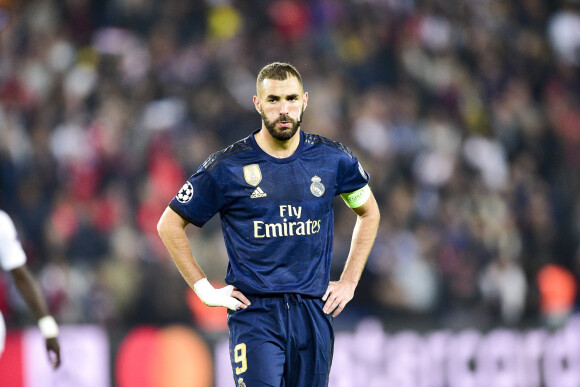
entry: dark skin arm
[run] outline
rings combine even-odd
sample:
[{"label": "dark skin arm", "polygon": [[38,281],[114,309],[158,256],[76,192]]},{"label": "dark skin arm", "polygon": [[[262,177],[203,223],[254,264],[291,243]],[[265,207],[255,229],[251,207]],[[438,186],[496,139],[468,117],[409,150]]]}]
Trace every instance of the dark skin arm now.
[{"label": "dark skin arm", "polygon": [[[45,301],[35,280],[25,264],[12,270],[11,271],[16,286],[36,318],[39,319],[45,316],[49,315],[48,309]],[[57,369],[61,363],[60,348],[58,338],[50,338],[45,339],[46,347],[49,359],[52,365],[53,369]]]}]

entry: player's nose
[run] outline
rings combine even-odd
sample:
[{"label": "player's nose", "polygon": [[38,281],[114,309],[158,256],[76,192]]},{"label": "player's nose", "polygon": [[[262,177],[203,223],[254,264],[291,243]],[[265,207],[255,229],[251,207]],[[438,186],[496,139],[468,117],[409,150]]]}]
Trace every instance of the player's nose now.
[{"label": "player's nose", "polygon": [[288,103],[286,101],[282,101],[282,103],[280,105],[280,115],[286,115],[288,112]]}]

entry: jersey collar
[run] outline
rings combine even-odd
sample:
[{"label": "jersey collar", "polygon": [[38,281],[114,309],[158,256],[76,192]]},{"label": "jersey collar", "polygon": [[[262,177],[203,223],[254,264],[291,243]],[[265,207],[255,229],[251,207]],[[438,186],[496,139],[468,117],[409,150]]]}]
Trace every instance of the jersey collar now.
[{"label": "jersey collar", "polygon": [[305,135],[301,129],[300,131],[300,141],[298,146],[294,153],[290,156],[286,158],[277,158],[272,156],[268,154],[260,148],[256,141],[255,136],[261,129],[256,129],[250,136],[250,140],[253,148],[260,156],[268,161],[273,163],[282,164],[291,162],[300,156],[303,148]]}]

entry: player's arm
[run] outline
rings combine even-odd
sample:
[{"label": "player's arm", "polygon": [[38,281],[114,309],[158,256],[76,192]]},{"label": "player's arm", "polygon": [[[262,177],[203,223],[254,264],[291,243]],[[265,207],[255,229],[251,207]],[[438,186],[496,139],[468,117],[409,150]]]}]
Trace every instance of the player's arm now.
[{"label": "player's arm", "polygon": [[189,223],[169,207],[167,207],[160,219],[157,226],[158,233],[169,252],[174,262],[185,280],[203,302],[209,306],[225,306],[233,310],[241,308],[245,309],[250,303],[248,299],[239,291],[230,285],[220,289],[216,289],[210,284],[202,270],[195,259],[185,232],[185,228]]},{"label": "player's arm", "polygon": [[38,320],[39,327],[45,339],[46,347],[50,361],[54,369],[58,368],[61,363],[60,347],[58,340],[58,326],[53,318],[49,313],[46,303],[35,280],[29,271],[26,265],[22,265],[10,271],[14,279],[16,286],[23,297],[27,304]]},{"label": "player's arm", "polygon": [[325,303],[323,310],[327,314],[332,313],[333,318],[338,316],[342,311],[348,302],[353,298],[355,289],[359,281],[376,236],[380,219],[380,212],[376,201],[369,187],[366,186],[359,190],[353,193],[342,195],[345,201],[357,215],[357,220],[353,232],[350,249],[340,280],[335,282],[331,281],[325,294],[322,299]]}]

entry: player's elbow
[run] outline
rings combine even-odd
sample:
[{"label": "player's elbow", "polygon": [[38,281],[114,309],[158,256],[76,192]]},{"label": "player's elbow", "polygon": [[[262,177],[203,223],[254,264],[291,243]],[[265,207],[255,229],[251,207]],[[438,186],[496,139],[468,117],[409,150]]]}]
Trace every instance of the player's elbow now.
[{"label": "player's elbow", "polygon": [[160,217],[160,218],[157,224],[157,232],[159,236],[162,240],[168,235],[168,231],[170,227],[167,217],[166,218],[165,214]]},{"label": "player's elbow", "polygon": [[375,210],[373,211],[373,215],[377,224],[381,222],[380,221],[381,216],[380,211],[378,205],[375,205]]},{"label": "player's elbow", "polygon": [[159,219],[156,226],[157,232],[160,237],[162,237],[163,229],[162,219]]},{"label": "player's elbow", "polygon": [[178,215],[172,210],[168,207],[162,215],[159,220],[157,224],[157,230],[158,234],[162,240],[166,240],[171,237],[171,235],[184,230],[187,223]]},{"label": "player's elbow", "polygon": [[367,221],[373,224],[374,224],[377,228],[380,222],[380,212],[377,206],[376,208],[368,212],[365,217]]},{"label": "player's elbow", "polygon": [[360,217],[367,220],[378,224],[380,220],[380,211],[377,203],[374,197],[375,196],[371,196],[365,204],[361,208],[357,213]]},{"label": "player's elbow", "polygon": [[374,199],[367,208],[366,212],[359,218],[372,228],[372,229],[377,230],[379,226],[381,217],[379,207]]}]

